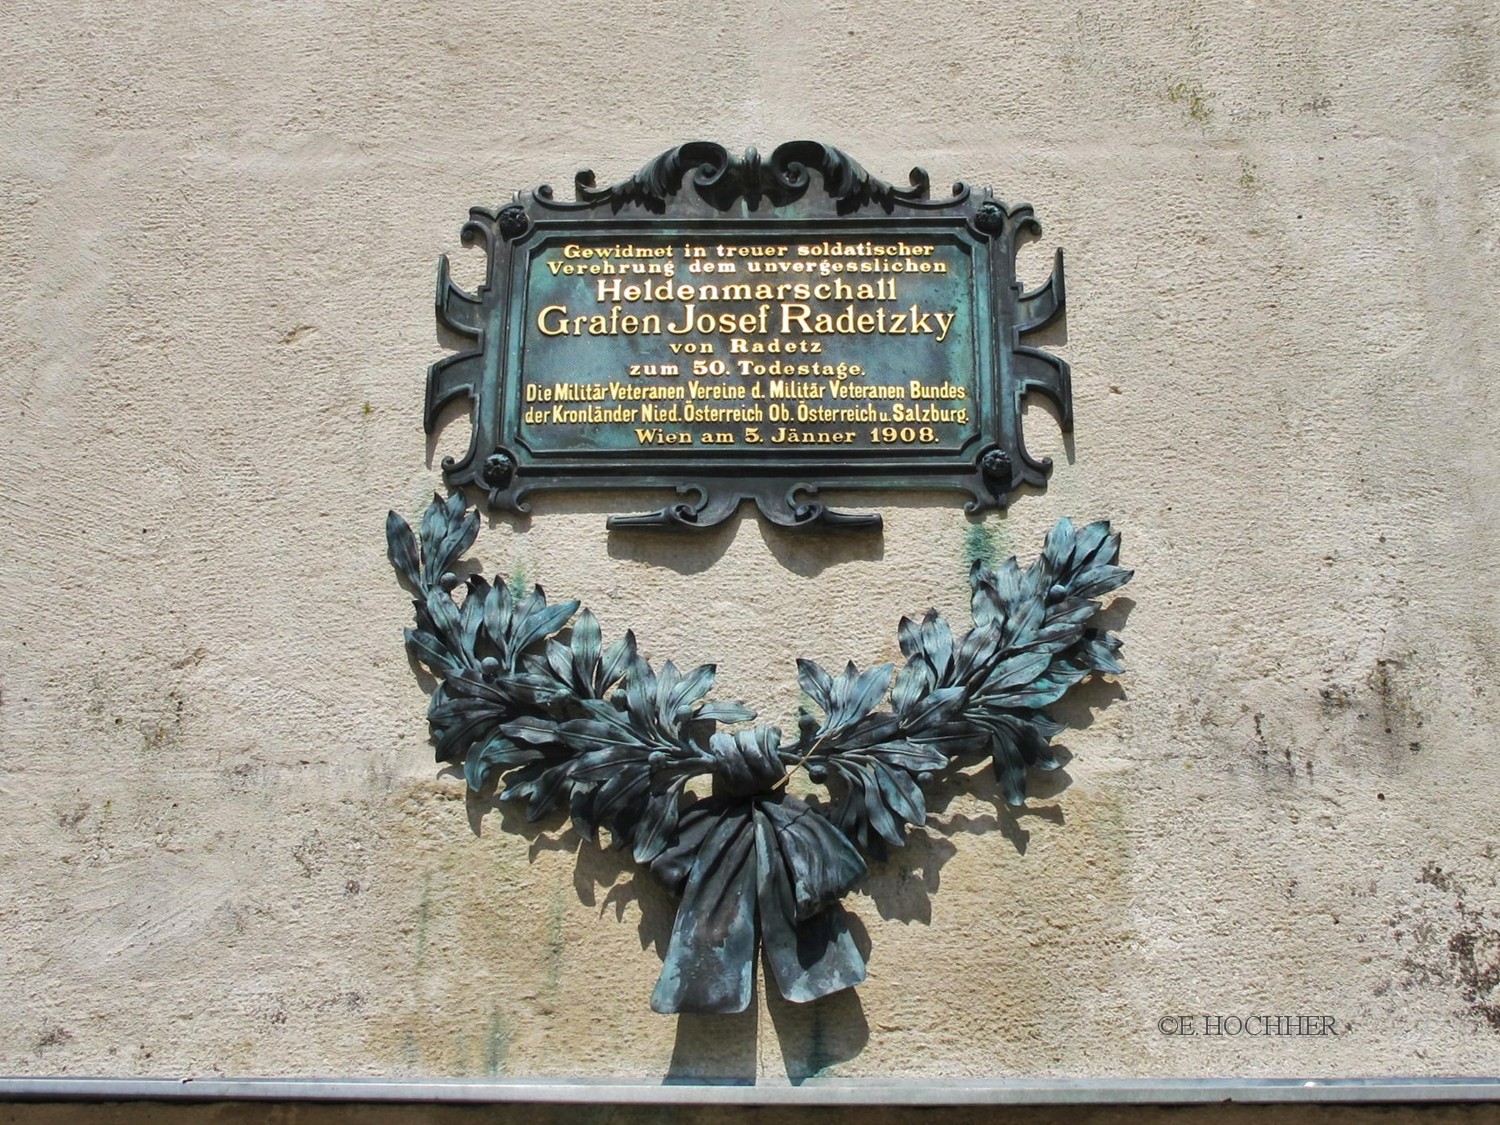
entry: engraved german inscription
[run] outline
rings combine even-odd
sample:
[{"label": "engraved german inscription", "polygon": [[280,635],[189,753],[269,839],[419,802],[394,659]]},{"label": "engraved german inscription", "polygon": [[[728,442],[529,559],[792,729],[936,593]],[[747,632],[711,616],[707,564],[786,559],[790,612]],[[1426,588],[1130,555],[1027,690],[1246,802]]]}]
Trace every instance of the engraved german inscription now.
[{"label": "engraved german inscription", "polygon": [[528,261],[520,388],[520,440],[533,452],[712,447],[723,455],[740,446],[759,456],[768,445],[793,454],[830,445],[887,453],[906,447],[957,452],[977,434],[973,403],[976,348],[972,323],[964,315],[974,283],[971,255],[957,237],[936,233],[917,235],[723,241],[554,237],[539,240]]}]

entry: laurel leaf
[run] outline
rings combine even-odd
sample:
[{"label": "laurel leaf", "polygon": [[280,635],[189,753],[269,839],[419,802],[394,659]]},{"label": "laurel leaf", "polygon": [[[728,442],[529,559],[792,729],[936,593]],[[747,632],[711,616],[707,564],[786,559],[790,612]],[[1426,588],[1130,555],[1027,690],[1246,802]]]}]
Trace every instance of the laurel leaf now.
[{"label": "laurel leaf", "polygon": [[929,609],[924,616],[921,626],[921,632],[923,653],[940,682],[946,677],[953,660],[954,642],[953,632],[946,620],[934,610]]},{"label": "laurel leaf", "polygon": [[424,560],[423,575],[424,579],[423,586],[435,583],[441,572],[433,569],[431,564],[435,558],[439,544],[446,533],[448,524],[447,512],[445,504],[441,497],[435,493],[433,499],[424,512],[419,528],[422,556]]},{"label": "laurel leaf", "polygon": [[413,589],[420,589],[422,585],[420,556],[415,537],[409,524],[393,510],[388,513],[386,528],[389,559],[394,567]]},{"label": "laurel leaf", "polygon": [[1051,655],[1045,652],[1023,651],[996,664],[976,694],[976,698],[991,698],[1001,693],[1034,682],[1051,664]]},{"label": "laurel leaf", "polygon": [[825,724],[827,730],[836,730],[863,717],[883,698],[894,674],[894,665],[888,663],[876,666],[861,674],[851,661],[843,674],[833,678],[829,694],[830,706]]},{"label": "laurel leaf", "polygon": [[503,580],[497,579],[486,596],[483,607],[485,632],[505,662],[515,665],[510,659],[509,641],[513,616],[514,604],[512,595]]},{"label": "laurel leaf", "polygon": [[830,747],[830,753],[839,753],[877,746],[897,737],[903,725],[902,717],[890,711],[870,711],[856,721],[831,733],[823,745]]},{"label": "laurel leaf", "polygon": [[465,778],[468,789],[476,793],[481,791],[498,770],[542,757],[537,750],[519,747],[501,734],[497,733],[484,740],[475,742],[468,751],[465,763]]},{"label": "laurel leaf", "polygon": [[1093,598],[1113,590],[1129,581],[1133,574],[1132,570],[1112,565],[1101,565],[1080,573],[1071,588],[1072,595],[1082,598]]},{"label": "laurel leaf", "polygon": [[634,836],[633,857],[637,863],[649,864],[664,851],[676,831],[680,817],[680,796],[689,777],[685,775],[672,780],[661,793],[653,793]]},{"label": "laurel leaf", "polygon": [[[988,707],[1019,708],[1029,709],[1044,707],[1056,701],[1071,687],[1088,675],[1088,669],[1059,664],[1051,668],[1046,673],[1018,686],[997,691],[989,691],[976,698],[976,702]],[[1031,656],[1046,654],[1025,654]]]},{"label": "laurel leaf", "polygon": [[858,767],[862,774],[862,794],[866,824],[887,843],[896,847],[904,846],[903,827],[887,806],[882,796],[876,775],[880,766],[873,764]]},{"label": "laurel leaf", "polygon": [[407,651],[412,658],[424,664],[436,674],[445,675],[458,671],[463,665],[454,657],[439,637],[427,631],[409,628],[404,631]]},{"label": "laurel leaf", "polygon": [[451,596],[439,588],[434,587],[428,591],[424,606],[433,627],[431,631],[440,636],[449,649],[456,654],[464,652],[461,645],[462,631],[462,623],[459,611]]},{"label": "laurel leaf", "polygon": [[974,588],[973,615],[976,625],[983,625],[994,621],[1003,622],[1021,601],[1021,573],[1016,559],[1011,557],[993,571],[978,565],[971,574],[971,582]]},{"label": "laurel leaf", "polygon": [[629,667],[624,677],[625,699],[629,716],[642,730],[655,732],[659,730],[655,705],[657,692],[657,677],[646,660],[638,657]]},{"label": "laurel leaf", "polygon": [[659,689],[662,693],[660,710],[664,720],[663,726],[674,730],[693,716],[699,702],[711,688],[716,674],[716,665],[706,664],[697,667],[684,674],[668,687],[665,675]]},{"label": "laurel leaf", "polygon": [[831,710],[832,678],[817,662],[807,659],[797,658],[798,681],[803,691],[827,715]]},{"label": "laurel leaf", "polygon": [[544,645],[545,659],[541,661],[531,661],[526,664],[540,671],[544,670],[554,677],[561,683],[576,688],[574,658],[571,648],[554,639],[548,639]]},{"label": "laurel leaf", "polygon": [[962,711],[967,701],[967,690],[960,685],[932,691],[913,703],[910,708],[901,715],[901,725],[916,737],[924,730],[937,727],[947,723]]},{"label": "laurel leaf", "polygon": [[1059,768],[1048,742],[1059,727],[1044,716],[1038,721],[1024,713],[999,712],[988,715],[982,722],[995,736],[1003,738],[1019,755],[1023,766],[1048,771]]},{"label": "laurel leaf", "polygon": [[[643,819],[647,813],[651,782],[649,771],[642,764],[612,768],[608,773],[592,778],[603,783],[592,788],[586,799],[590,812],[587,818],[590,825],[607,826],[611,832],[614,847],[618,849],[629,847],[636,839]],[[580,771],[574,770],[574,780],[580,780]]]},{"label": "laurel leaf", "polygon": [[[1012,608],[1001,628],[1001,648],[1021,648],[1032,642],[1045,619],[1046,613],[1045,590],[1037,591],[1035,587],[1040,585],[1040,568],[1035,567],[1023,577],[1023,595]],[[1026,585],[1034,588],[1031,594],[1024,593]]]},{"label": "laurel leaf", "polygon": [[[568,743],[587,754],[606,753],[617,750],[629,752],[626,756],[643,759],[657,746],[654,741],[644,737],[634,726],[601,721],[595,718],[568,720],[559,727]],[[590,764],[608,764],[619,759],[611,758],[605,760],[591,759]]]},{"label": "laurel leaf", "polygon": [[532,781],[526,783],[526,794],[529,799],[526,815],[527,822],[536,822],[554,811],[569,793],[571,763],[545,769]]},{"label": "laurel leaf", "polygon": [[458,559],[472,544],[477,537],[479,520],[477,512],[471,512],[468,516],[458,519],[451,524],[437,545],[428,563],[430,575],[440,576],[452,570]]},{"label": "laurel leaf", "polygon": [[[536,586],[533,596],[542,603],[516,615],[510,640],[510,652],[513,659],[543,637],[547,637],[561,630],[577,610],[580,602],[574,600],[547,606],[540,586]],[[522,605],[531,606],[532,602],[530,598]]]},{"label": "laurel leaf", "polygon": [[1123,672],[1123,665],[1116,655],[1121,647],[1121,642],[1118,638],[1106,633],[1098,633],[1086,638],[1078,651],[1079,656],[1092,670],[1117,675]]},{"label": "laurel leaf", "polygon": [[507,738],[535,745],[546,746],[555,744],[560,740],[562,733],[560,726],[553,721],[532,716],[521,716],[505,723],[500,729]]},{"label": "laurel leaf", "polygon": [[487,700],[459,699],[448,699],[429,710],[429,721],[434,733],[437,761],[456,762],[464,760],[475,743],[490,737],[504,717],[504,709]]},{"label": "laurel leaf", "polygon": [[1078,531],[1068,570],[1075,574],[1097,565],[1113,563],[1118,555],[1119,535],[1110,536],[1110,522],[1101,520],[1089,524]]},{"label": "laurel leaf", "polygon": [[1064,517],[1057,522],[1047,535],[1041,557],[1051,575],[1060,575],[1064,573],[1073,554],[1077,539],[1074,526],[1068,518]]},{"label": "laurel leaf", "polygon": [[897,674],[890,696],[892,705],[896,712],[904,717],[911,707],[932,687],[934,679],[930,669],[924,660],[916,659],[909,663]]},{"label": "laurel leaf", "polygon": [[573,623],[570,642],[573,671],[573,684],[584,691],[592,691],[598,679],[602,642],[601,631],[597,620],[589,610],[584,609]]},{"label": "laurel leaf", "polygon": [[910,774],[904,770],[892,768],[883,763],[875,763],[874,773],[882,800],[894,819],[898,818],[906,823],[919,826],[925,824],[926,812],[922,791]]},{"label": "laurel leaf", "polygon": [[633,632],[627,630],[624,636],[604,650],[601,660],[599,674],[594,686],[594,695],[601,699],[607,691],[619,682],[633,662],[637,659],[636,642]]},{"label": "laurel leaf", "polygon": [[[913,738],[886,742],[840,756],[845,759],[878,761],[914,773],[942,769],[948,762],[947,757],[926,738]],[[933,735],[938,737],[944,728],[937,728]]]},{"label": "laurel leaf", "polygon": [[897,627],[898,643],[902,653],[909,661],[919,655],[922,651],[921,635],[918,625],[904,615],[899,621]]},{"label": "laurel leaf", "polygon": [[976,560],[971,570],[970,580],[972,589],[971,604],[971,615],[976,627],[984,627],[1003,623],[1008,609],[997,588],[995,574]]},{"label": "laurel leaf", "polygon": [[700,720],[711,720],[722,723],[735,723],[748,722],[755,719],[757,713],[739,702],[720,702],[716,701],[703,703],[697,710],[694,717]]},{"label": "laurel leaf", "polygon": [[952,680],[960,684],[966,684],[982,674],[996,655],[1000,641],[1001,631],[994,622],[971,629],[963,639],[953,663]]},{"label": "laurel leaf", "polygon": [[1026,779],[1025,764],[1013,733],[1008,727],[999,727],[994,731],[991,742],[994,769],[1003,796],[1007,803],[1013,806],[1024,806],[1026,802]]},{"label": "laurel leaf", "polygon": [[461,635],[464,652],[474,654],[483,621],[483,609],[486,596],[489,591],[488,583],[481,577],[476,575],[470,578],[468,592],[460,609]]}]

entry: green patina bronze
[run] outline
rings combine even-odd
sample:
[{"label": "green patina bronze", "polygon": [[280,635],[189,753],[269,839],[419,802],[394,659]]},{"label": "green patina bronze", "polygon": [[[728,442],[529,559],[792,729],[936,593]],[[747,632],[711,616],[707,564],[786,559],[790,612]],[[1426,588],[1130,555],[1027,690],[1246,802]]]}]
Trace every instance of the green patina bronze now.
[{"label": "green patina bronze", "polygon": [[[393,511],[387,521],[388,556],[414,596],[416,627],[406,631],[407,652],[438,679],[427,714],[438,760],[462,768],[469,790],[525,804],[528,821],[567,815],[579,837],[622,849],[680,899],[652,1008],[664,1012],[743,1012],[751,1000],[757,949],[782,996],[804,1003],[861,984],[867,966],[840,902],[868,870],[927,820],[927,793],[988,760],[1007,803],[1025,804],[1029,772],[1058,770],[1051,739],[1064,729],[1045,710],[1090,676],[1120,673],[1119,639],[1101,625],[1101,600],[1133,575],[1118,564],[1120,539],[1103,520],[1079,528],[1064,518],[1050,532],[1037,559],[1023,570],[1013,556],[995,568],[976,560],[970,572],[972,627],[959,634],[935,609],[896,627],[903,662],[830,673],[811,660],[797,661],[798,681],[806,699],[793,733],[760,723],[743,704],[709,699],[715,666],[680,670],[669,660],[653,669],[629,632],[606,645],[599,622],[575,600],[549,603],[540,586],[527,593],[473,573],[460,587],[463,556],[478,536],[480,516],[459,493],[432,501],[415,531]],[[789,793],[789,779],[805,773],[804,797]],[[707,779],[712,793],[695,796],[694,779]]]},{"label": "green patina bronze", "polygon": [[1008,207],[959,183],[947,198],[932,199],[925,171],[913,169],[909,189],[881,182],[836,149],[812,142],[784,143],[764,163],[753,149],[736,159],[715,143],[695,142],[665,152],[626,182],[599,189],[588,171],[577,176],[575,201],[558,201],[545,185],[495,212],[474,208],[462,239],[487,251],[486,281],[473,296],[454,286],[442,258],[437,289],[437,318],[472,346],[433,365],[428,378],[426,425],[431,433],[449,403],[468,401],[474,430],[467,454],[442,465],[449,486],[481,489],[490,508],[524,513],[537,489],[673,488],[681,499],[655,513],[611,519],[611,527],[707,527],[728,518],[745,498],[783,527],[879,527],[879,515],[837,513],[813,498],[823,489],[942,488],[968,492],[970,513],[1004,506],[1014,487],[1045,482],[1051,462],[1028,455],[1021,435],[1021,400],[1035,390],[1055,404],[1065,430],[1072,424],[1068,365],[1021,340],[1062,314],[1064,296],[1061,252],[1045,286],[1023,294],[1013,269],[1019,239],[1040,230],[1028,206]]}]

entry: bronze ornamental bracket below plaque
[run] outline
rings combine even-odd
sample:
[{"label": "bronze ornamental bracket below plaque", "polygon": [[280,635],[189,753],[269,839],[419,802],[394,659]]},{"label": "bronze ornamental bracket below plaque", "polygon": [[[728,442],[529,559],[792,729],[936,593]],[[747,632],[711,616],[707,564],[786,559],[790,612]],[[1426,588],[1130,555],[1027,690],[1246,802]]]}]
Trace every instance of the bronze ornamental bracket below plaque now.
[{"label": "bronze ornamental bracket below plaque", "polygon": [[1031,210],[956,183],[947,198],[932,199],[927,173],[917,167],[903,189],[875,178],[840,150],[811,141],[788,141],[763,160],[753,148],[735,158],[718,144],[699,141],[664,152],[626,181],[600,188],[589,170],[575,176],[575,200],[562,202],[545,184],[497,210],[472,208],[460,238],[486,253],[485,281],[474,295],[452,283],[447,256],[440,258],[435,306],[439,323],[467,344],[429,369],[424,422],[432,434],[449,405],[468,402],[473,427],[468,450],[441,465],[449,487],[481,492],[489,509],[529,514],[532,492],[565,489],[671,489],[679,499],[656,512],[610,518],[610,528],[702,528],[722,523],[748,498],[775,524],[791,528],[879,528],[879,514],[837,512],[816,499],[824,489],[945,489],[966,492],[969,514],[1005,507],[1015,487],[1045,485],[1052,462],[1027,453],[1020,420],[1024,397],[1037,392],[1054,405],[1065,432],[1073,425],[1068,364],[1023,340],[1062,315],[1065,299],[1062,251],[1045,285],[1023,293],[1014,269],[1019,240],[1041,230]]}]

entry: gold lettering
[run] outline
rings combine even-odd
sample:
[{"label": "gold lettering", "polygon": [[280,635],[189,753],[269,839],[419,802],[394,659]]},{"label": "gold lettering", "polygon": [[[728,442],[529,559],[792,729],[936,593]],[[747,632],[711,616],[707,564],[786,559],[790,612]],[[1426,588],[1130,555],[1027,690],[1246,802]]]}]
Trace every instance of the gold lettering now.
[{"label": "gold lettering", "polygon": [[[788,333],[792,331],[791,325],[794,321],[799,324],[802,333],[807,334],[813,331],[808,325],[808,318],[812,311],[811,306],[804,303],[782,303],[780,307],[782,316],[782,333]],[[562,306],[553,306],[564,312],[567,312]]]}]

